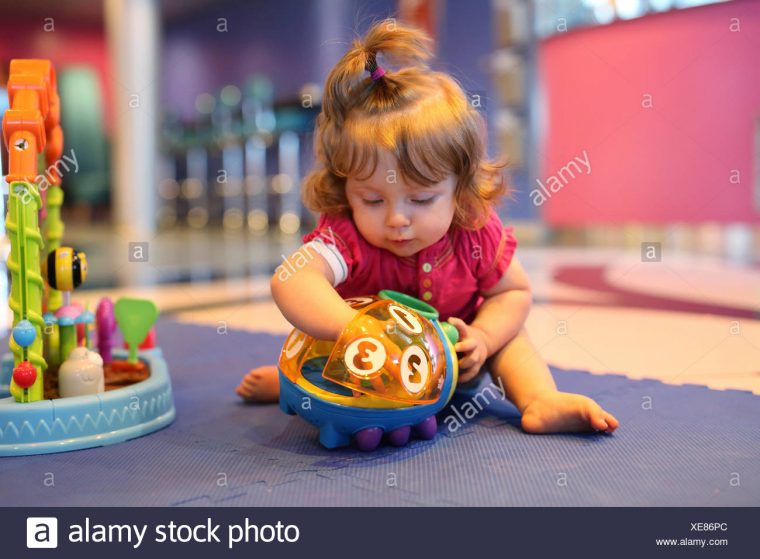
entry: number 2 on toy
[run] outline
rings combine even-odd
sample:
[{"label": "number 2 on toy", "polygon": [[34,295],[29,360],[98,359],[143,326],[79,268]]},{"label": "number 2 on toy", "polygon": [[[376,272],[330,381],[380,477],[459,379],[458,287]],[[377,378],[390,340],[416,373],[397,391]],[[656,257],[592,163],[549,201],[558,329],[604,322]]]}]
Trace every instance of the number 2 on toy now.
[{"label": "number 2 on toy", "polygon": [[409,346],[402,356],[400,367],[401,379],[404,386],[409,393],[416,394],[420,392],[426,385],[430,372],[430,361],[423,349],[419,346]]}]

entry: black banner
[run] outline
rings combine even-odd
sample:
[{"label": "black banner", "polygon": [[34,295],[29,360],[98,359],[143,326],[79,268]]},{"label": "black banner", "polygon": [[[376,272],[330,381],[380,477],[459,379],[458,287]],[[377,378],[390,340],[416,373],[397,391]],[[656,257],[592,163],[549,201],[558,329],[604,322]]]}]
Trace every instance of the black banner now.
[{"label": "black banner", "polygon": [[528,508],[493,509],[391,508],[227,508],[99,508],[41,509],[1,508],[0,513],[0,538],[3,558],[68,557],[84,558],[161,557],[299,557],[407,558],[468,557],[499,553],[499,557],[543,556],[626,557],[757,558],[760,508],[572,508],[550,509]]}]

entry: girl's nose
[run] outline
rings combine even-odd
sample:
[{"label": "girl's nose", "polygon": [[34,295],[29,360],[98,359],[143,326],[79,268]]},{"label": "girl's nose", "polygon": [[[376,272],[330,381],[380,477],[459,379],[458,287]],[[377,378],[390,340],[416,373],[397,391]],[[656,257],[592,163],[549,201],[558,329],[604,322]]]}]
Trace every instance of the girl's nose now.
[{"label": "girl's nose", "polygon": [[410,225],[410,219],[408,215],[404,212],[397,208],[390,208],[388,213],[386,217],[386,226],[390,228],[401,228],[406,227]]}]

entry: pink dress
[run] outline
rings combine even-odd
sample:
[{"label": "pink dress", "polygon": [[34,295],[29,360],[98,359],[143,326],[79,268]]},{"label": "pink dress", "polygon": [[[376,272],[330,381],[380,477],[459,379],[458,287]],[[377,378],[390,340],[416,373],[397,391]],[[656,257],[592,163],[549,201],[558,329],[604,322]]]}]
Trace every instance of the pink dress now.
[{"label": "pink dress", "polygon": [[350,217],[322,214],[315,230],[303,237],[304,243],[309,243],[326,259],[334,274],[336,291],[345,298],[376,293],[383,289],[391,289],[412,295],[427,302],[437,309],[443,321],[454,315],[468,323],[472,321],[483,299],[481,292],[493,287],[501,278],[511,262],[517,244],[511,227],[505,228],[496,212],[492,210],[487,222],[480,230],[470,231],[453,227],[436,243],[410,257],[399,257],[388,251],[369,244],[361,235]]}]

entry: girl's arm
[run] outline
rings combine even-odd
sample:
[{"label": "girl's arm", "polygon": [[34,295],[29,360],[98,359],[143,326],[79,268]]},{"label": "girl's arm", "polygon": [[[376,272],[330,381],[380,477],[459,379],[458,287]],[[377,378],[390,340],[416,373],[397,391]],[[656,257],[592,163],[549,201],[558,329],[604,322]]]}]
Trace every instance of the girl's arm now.
[{"label": "girl's arm", "polygon": [[341,297],[333,287],[334,275],[327,262],[320,254],[314,251],[306,251],[303,246],[299,256],[298,251],[289,257],[287,263],[278,266],[270,282],[272,296],[283,315],[295,327],[313,338],[327,340],[337,340],[345,327],[357,313]]},{"label": "girl's arm", "polygon": [[488,357],[493,355],[519,333],[528,315],[532,301],[532,297],[529,279],[517,257],[513,257],[508,268],[498,283],[487,291],[480,293],[485,298],[470,326],[483,332]]},{"label": "girl's arm", "polygon": [[475,377],[486,360],[496,354],[509,342],[518,336],[528,315],[532,299],[528,278],[517,258],[513,258],[508,268],[497,284],[488,290],[480,293],[485,299],[481,305],[472,323],[468,324],[456,317],[449,318],[449,322],[457,328],[461,339],[455,346],[455,350],[461,355],[459,363],[460,370],[459,381],[466,382]]}]

